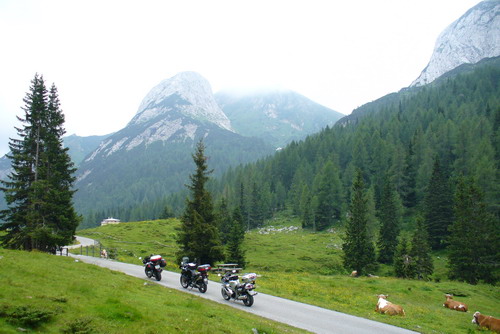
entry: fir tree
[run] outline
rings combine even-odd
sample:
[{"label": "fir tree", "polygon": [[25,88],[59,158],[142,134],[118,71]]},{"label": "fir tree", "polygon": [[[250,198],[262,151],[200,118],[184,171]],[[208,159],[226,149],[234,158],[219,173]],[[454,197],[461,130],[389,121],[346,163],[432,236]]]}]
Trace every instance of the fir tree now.
[{"label": "fir tree", "polygon": [[397,240],[400,230],[400,219],[395,197],[396,195],[391,182],[387,176],[384,183],[384,187],[381,200],[379,217],[381,222],[381,224],[378,242],[378,248],[379,252],[378,261],[382,263],[392,263],[394,254],[397,244]]},{"label": "fir tree", "polygon": [[223,250],[219,238],[216,217],[215,217],[211,194],[206,189],[206,184],[209,179],[209,175],[213,170],[208,170],[207,159],[204,154],[205,146],[201,140],[197,143],[196,152],[192,156],[196,166],[196,170],[194,174],[190,175],[191,184],[187,186],[191,193],[191,198],[186,200],[186,207],[181,219],[181,223],[178,241],[180,248],[178,255],[179,260],[185,256],[194,259],[200,263],[214,264],[214,262],[223,259]]},{"label": "fir tree", "polygon": [[412,261],[412,272],[416,275],[417,279],[427,279],[433,272],[433,263],[431,255],[431,249],[429,245],[427,229],[425,225],[424,220],[421,216],[418,216],[416,220],[416,229],[413,235],[411,248],[410,253]]},{"label": "fir tree", "polygon": [[232,223],[230,227],[230,232],[228,236],[227,247],[227,251],[226,262],[231,263],[237,263],[240,267],[244,268],[246,266],[245,253],[242,248],[245,236],[245,228],[239,208],[237,207],[234,211],[232,217]]},{"label": "fir tree", "polygon": [[63,127],[64,121],[64,116],[61,110],[56,87],[53,84],[48,94],[42,76],[35,75],[30,90],[24,99],[24,118],[17,117],[23,123],[23,127],[17,128],[19,139],[11,139],[9,145],[11,152],[7,157],[11,160],[13,172],[9,176],[9,180],[1,181],[8,208],[0,212],[0,216],[5,222],[0,228],[6,232],[1,239],[1,243],[8,248],[31,250],[36,249],[44,251],[55,252],[56,247],[71,243],[77,226],[81,219],[76,213],[72,204],[74,173],[75,169],[67,152],[68,148],[63,148],[62,137],[65,132]]},{"label": "fir tree", "polygon": [[367,228],[367,202],[364,189],[364,184],[362,176],[362,172],[358,170],[355,177],[352,188],[352,195],[350,209],[350,214],[348,219],[344,241],[342,248],[344,253],[343,258],[344,267],[349,270],[356,270],[360,276],[365,273],[375,262],[375,254],[374,247],[371,241],[368,237]]},{"label": "fir tree", "polygon": [[482,193],[477,187],[472,179],[467,179],[460,177],[456,190],[454,207],[455,215],[454,213],[455,220],[450,228],[448,265],[450,278],[465,281],[471,284],[476,284],[481,280],[491,283],[497,282],[500,278],[499,266],[500,262],[500,225],[497,219],[487,212]]},{"label": "fir tree", "polygon": [[341,194],[341,184],[338,169],[330,160],[324,166],[316,181],[316,187],[317,205],[314,213],[316,225],[316,230],[321,231],[329,227],[335,220],[340,218],[340,210],[342,197]]},{"label": "fir tree", "polygon": [[413,273],[412,258],[410,255],[410,249],[408,241],[405,237],[402,237],[396,249],[394,256],[394,270],[396,277],[405,278],[411,278],[415,275]]},{"label": "fir tree", "polygon": [[406,156],[405,161],[403,176],[403,185],[401,190],[402,194],[403,203],[406,208],[411,208],[415,207],[417,202],[416,189],[416,176],[417,172],[416,169],[415,154],[413,146],[413,142],[409,144],[408,152]]},{"label": "fir tree", "polygon": [[[219,234],[222,245],[226,245],[229,239],[231,232],[231,227],[233,222],[228,209],[226,199],[222,197],[216,211],[218,223]],[[240,217],[240,222],[242,219]]]},{"label": "fir tree", "polygon": [[441,168],[438,157],[436,157],[431,178],[428,185],[424,203],[424,216],[428,231],[430,246],[434,249],[439,249],[444,248],[444,241],[448,234],[448,228],[453,221],[453,201],[450,187],[448,181]]}]

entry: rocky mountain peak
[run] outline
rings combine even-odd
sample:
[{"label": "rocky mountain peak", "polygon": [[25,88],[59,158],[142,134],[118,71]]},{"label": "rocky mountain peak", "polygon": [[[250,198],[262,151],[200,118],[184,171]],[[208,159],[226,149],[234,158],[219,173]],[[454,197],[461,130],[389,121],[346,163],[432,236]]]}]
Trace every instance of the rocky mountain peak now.
[{"label": "rocky mountain peak", "polygon": [[468,63],[474,64],[485,58],[500,56],[500,0],[485,0],[470,9],[462,16],[450,25],[441,33],[436,42],[434,50],[429,63],[416,80],[410,86],[421,86],[430,83],[443,74],[463,64]]},{"label": "rocky mountain peak", "polygon": [[211,122],[226,130],[231,130],[231,126],[230,121],[218,105],[214,98],[210,84],[206,79],[196,72],[181,72],[173,77],[162,81],[150,91],[142,101],[137,113],[128,125],[141,124],[159,116],[158,115],[165,114],[172,110],[179,112],[192,119]]}]

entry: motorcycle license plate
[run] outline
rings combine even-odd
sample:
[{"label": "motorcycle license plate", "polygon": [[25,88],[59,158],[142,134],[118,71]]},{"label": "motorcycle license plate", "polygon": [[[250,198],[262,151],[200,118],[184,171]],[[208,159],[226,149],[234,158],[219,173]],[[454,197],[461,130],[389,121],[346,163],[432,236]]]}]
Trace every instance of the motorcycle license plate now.
[{"label": "motorcycle license plate", "polygon": [[156,270],[157,269],[160,269],[160,265],[155,265]]}]

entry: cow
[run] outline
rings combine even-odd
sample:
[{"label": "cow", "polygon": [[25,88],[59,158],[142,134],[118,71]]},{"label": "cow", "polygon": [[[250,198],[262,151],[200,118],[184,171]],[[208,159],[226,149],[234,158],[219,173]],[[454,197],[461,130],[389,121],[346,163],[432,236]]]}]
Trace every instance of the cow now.
[{"label": "cow", "polygon": [[392,303],[388,301],[387,300],[388,295],[385,295],[381,294],[377,296],[379,298],[377,304],[375,311],[381,313],[381,314],[396,315],[400,315],[405,316],[405,312],[403,308],[400,306]]},{"label": "cow", "polygon": [[106,259],[108,258],[108,254],[106,250],[107,249],[103,249],[101,252],[101,257]]},{"label": "cow", "polygon": [[446,302],[442,305],[446,308],[448,308],[454,310],[463,312],[467,312],[468,310],[468,308],[466,304],[458,301],[453,300],[453,296],[450,294],[445,294],[446,300]]},{"label": "cow", "polygon": [[355,270],[351,272],[350,276],[353,277],[357,277],[358,276],[358,272],[359,271]]},{"label": "cow", "polygon": [[477,311],[478,312],[475,312],[473,316],[472,323],[475,323],[481,327],[484,327],[490,330],[495,332],[500,333],[500,319],[495,318],[490,316],[486,316]]}]

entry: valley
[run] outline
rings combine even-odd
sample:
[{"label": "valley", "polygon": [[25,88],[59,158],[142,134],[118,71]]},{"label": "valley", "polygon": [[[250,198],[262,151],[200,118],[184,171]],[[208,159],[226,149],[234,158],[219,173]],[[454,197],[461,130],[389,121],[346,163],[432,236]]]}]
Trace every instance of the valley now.
[{"label": "valley", "polygon": [[[442,333],[481,332],[471,323],[472,313],[456,312],[443,308],[444,294],[452,293],[470,306],[471,310],[476,309],[489,314],[496,315],[500,291],[497,286],[484,284],[472,285],[448,280],[445,275],[446,255],[441,253],[434,253],[435,273],[430,281],[400,279],[388,276],[392,269],[387,266],[382,266],[372,274],[379,277],[364,277],[352,278],[341,266],[341,252],[336,245],[341,243],[342,228],[316,233],[301,229],[296,218],[289,216],[281,216],[266,222],[266,226],[246,233],[244,244],[248,265],[244,272],[255,272],[262,276],[257,279],[257,291],[389,324],[423,333]],[[140,264],[138,257],[158,253],[167,259],[167,270],[179,272],[177,264],[173,262],[176,250],[175,229],[179,222],[175,219],[127,223],[79,231],[79,235],[99,240],[106,249],[116,255],[117,260],[129,263]],[[375,313],[376,295],[381,293],[388,294],[390,300],[403,306],[406,312],[406,317],[392,317]],[[219,280],[212,275],[209,289],[213,288]],[[299,227],[291,230],[290,226]]]}]

